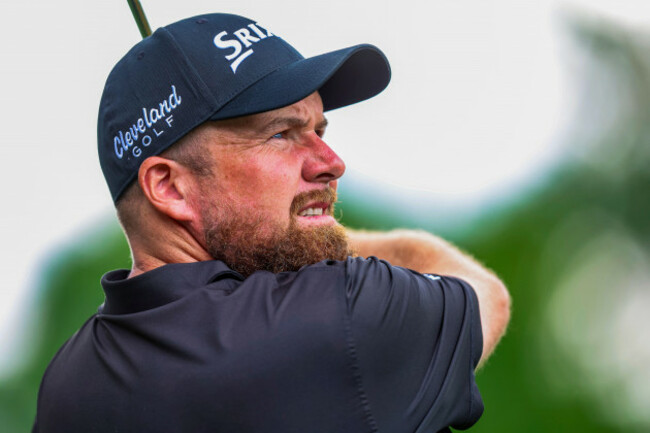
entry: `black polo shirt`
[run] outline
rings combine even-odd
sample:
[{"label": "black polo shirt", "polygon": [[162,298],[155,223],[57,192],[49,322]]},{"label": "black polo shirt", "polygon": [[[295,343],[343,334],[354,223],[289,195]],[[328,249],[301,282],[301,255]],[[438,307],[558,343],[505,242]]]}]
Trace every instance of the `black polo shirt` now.
[{"label": "black polo shirt", "polygon": [[346,262],[326,261],[287,273],[258,272],[245,279],[219,261],[167,265],[128,280],[128,270],[109,271],[102,279],[106,302],[59,351],[45,373],[41,387],[34,432],[185,432],[266,432],[291,433],[437,432],[450,426],[463,429],[473,425],[484,409],[474,378],[474,370],[483,348],[477,299],[472,289],[460,279],[419,274],[374,258],[349,258]]}]

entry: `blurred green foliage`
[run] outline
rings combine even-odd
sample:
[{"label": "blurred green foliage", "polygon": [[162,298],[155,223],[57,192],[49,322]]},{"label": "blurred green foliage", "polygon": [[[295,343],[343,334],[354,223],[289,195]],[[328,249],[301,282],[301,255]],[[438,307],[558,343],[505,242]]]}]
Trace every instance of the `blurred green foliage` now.
[{"label": "blurred green foliage", "polygon": [[[449,231],[443,227],[422,227],[448,238],[481,260],[505,281],[513,297],[513,317],[508,333],[489,362],[477,376],[486,406],[485,415],[472,430],[478,432],[609,432],[650,431],[642,416],[635,423],[613,418],[599,409],[608,403],[594,397],[585,375],[572,375],[581,364],[562,351],[548,325],[549,299],[572,271],[575,257],[595,237],[613,225],[624,232],[647,252],[650,244],[650,57],[646,40],[613,28],[578,21],[572,24],[576,38],[590,56],[607,69],[618,101],[592,99],[584,103],[590,110],[599,104],[616,103],[618,108],[614,120],[588,139],[577,133],[570,137],[581,151],[562,166],[544,183],[515,202],[497,209],[489,209],[461,231]],[[128,248],[117,225],[113,223],[63,249],[43,272],[38,301],[37,320],[30,335],[34,349],[25,363],[0,385],[0,430],[4,432],[28,431],[34,417],[38,385],[47,364],[61,344],[72,335],[104,300],[98,280],[106,270],[130,266]],[[407,215],[381,213],[379,204],[368,220],[368,207],[355,206],[355,197],[347,195],[343,190],[343,224],[368,229],[386,229],[412,226]],[[567,383],[559,389],[555,378]],[[585,392],[568,392],[572,387]],[[602,96],[602,89],[591,89]],[[585,306],[575,305],[576,312]]]}]

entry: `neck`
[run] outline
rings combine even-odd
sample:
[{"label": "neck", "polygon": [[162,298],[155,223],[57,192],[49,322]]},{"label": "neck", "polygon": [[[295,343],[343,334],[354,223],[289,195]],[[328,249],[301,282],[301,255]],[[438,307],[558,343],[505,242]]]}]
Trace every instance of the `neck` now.
[{"label": "neck", "polygon": [[137,237],[127,237],[132,253],[133,263],[129,278],[136,276],[167,264],[176,263],[188,263],[213,260],[206,250],[203,244],[184,227],[175,222],[174,226],[159,230],[151,229]]}]

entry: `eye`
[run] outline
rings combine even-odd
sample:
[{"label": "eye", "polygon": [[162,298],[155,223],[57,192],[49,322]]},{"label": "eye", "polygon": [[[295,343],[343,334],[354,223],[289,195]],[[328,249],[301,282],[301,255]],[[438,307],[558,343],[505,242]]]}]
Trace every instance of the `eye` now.
[{"label": "eye", "polygon": [[279,132],[278,132],[274,134],[269,138],[271,139],[287,139],[289,136],[289,131],[287,130]]}]

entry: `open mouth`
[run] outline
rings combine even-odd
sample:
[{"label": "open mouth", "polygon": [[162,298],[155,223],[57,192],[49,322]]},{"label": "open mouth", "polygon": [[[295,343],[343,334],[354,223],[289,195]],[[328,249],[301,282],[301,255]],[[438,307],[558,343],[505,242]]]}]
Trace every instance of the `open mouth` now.
[{"label": "open mouth", "polygon": [[302,192],[296,196],[291,204],[290,215],[294,216],[304,225],[311,225],[334,224],[335,220],[333,216],[334,212],[334,208],[336,201],[336,190],[329,188]]},{"label": "open mouth", "polygon": [[318,203],[311,203],[304,207],[298,212],[298,216],[307,217],[316,217],[325,215],[329,215],[330,205],[329,203],[320,202]]}]

